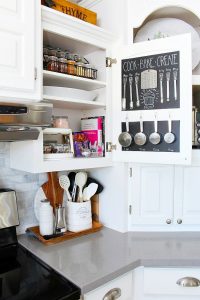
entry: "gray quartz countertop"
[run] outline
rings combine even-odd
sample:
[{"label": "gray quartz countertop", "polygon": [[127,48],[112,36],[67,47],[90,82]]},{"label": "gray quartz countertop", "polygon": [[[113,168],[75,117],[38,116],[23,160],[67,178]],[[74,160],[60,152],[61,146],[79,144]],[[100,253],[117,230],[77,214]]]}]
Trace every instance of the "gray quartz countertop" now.
[{"label": "gray quartz countertop", "polygon": [[139,266],[158,267],[200,267],[200,233],[183,232],[175,233],[158,232],[152,233],[133,233],[135,232],[122,233],[106,228],[96,233],[66,241],[52,246],[46,246],[34,238],[25,234],[18,237],[19,243],[50,266],[65,277],[81,288],[82,293],[86,293],[115,278]]}]

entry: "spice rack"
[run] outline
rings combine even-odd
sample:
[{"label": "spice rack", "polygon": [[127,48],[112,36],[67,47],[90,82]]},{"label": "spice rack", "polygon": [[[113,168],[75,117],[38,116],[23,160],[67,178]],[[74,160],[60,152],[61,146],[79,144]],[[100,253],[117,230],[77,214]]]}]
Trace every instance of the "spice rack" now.
[{"label": "spice rack", "polygon": [[55,49],[50,46],[43,46],[43,69],[46,70],[53,72],[58,72],[64,74],[68,74],[74,76],[82,77],[90,79],[97,79],[97,71],[94,66],[90,65],[89,61],[84,58],[85,57],[78,55],[80,54],[73,54],[68,51],[69,50],[64,50],[60,48]]}]

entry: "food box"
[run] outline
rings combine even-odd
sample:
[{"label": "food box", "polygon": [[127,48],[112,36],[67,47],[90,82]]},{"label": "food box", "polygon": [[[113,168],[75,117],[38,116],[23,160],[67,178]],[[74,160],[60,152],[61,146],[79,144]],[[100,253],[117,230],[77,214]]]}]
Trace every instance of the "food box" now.
[{"label": "food box", "polygon": [[51,8],[69,15],[77,18],[83,21],[96,25],[97,23],[97,15],[96,13],[92,11],[82,7],[78,5],[65,0],[42,0],[42,4],[45,4],[46,6],[50,6]]},{"label": "food box", "polygon": [[103,156],[104,152],[104,137],[103,139],[104,132],[103,128],[104,124],[104,117],[93,117],[89,118],[85,118],[81,119],[81,131],[87,135],[89,143],[89,147],[91,152],[91,156],[96,157]]}]

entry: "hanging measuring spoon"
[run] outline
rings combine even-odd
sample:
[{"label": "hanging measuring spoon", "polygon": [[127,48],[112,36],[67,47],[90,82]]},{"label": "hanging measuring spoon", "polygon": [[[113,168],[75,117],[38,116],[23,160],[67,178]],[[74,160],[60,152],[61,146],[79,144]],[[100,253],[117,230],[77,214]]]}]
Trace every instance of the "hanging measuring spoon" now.
[{"label": "hanging measuring spoon", "polygon": [[170,115],[169,114],[168,123],[168,131],[164,136],[164,140],[167,144],[171,144],[175,141],[176,137],[174,133],[172,133],[172,123]]},{"label": "hanging measuring spoon", "polygon": [[119,135],[118,140],[120,144],[124,147],[129,147],[131,145],[132,141],[132,136],[129,132],[129,128],[128,115],[126,118],[126,132],[123,132]]},{"label": "hanging measuring spoon", "polygon": [[161,141],[161,135],[156,131],[158,131],[157,128],[158,126],[157,117],[155,114],[154,127],[154,132],[150,134],[149,139],[150,142],[154,145],[156,145],[160,143]]},{"label": "hanging measuring spoon", "polygon": [[139,145],[137,146],[142,146],[146,143],[147,139],[147,136],[144,134],[143,129],[143,125],[142,114],[140,117],[140,132],[136,133],[134,137],[134,140],[135,144]]}]

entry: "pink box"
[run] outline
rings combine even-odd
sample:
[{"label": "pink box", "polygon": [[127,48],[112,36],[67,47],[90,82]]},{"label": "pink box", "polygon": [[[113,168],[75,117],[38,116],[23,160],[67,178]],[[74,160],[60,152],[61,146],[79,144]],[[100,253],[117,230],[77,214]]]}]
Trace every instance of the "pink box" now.
[{"label": "pink box", "polygon": [[102,136],[103,126],[103,117],[97,117],[95,118],[81,119],[81,131],[86,134],[87,134],[90,149],[93,154],[97,156],[103,156],[103,140]]}]

